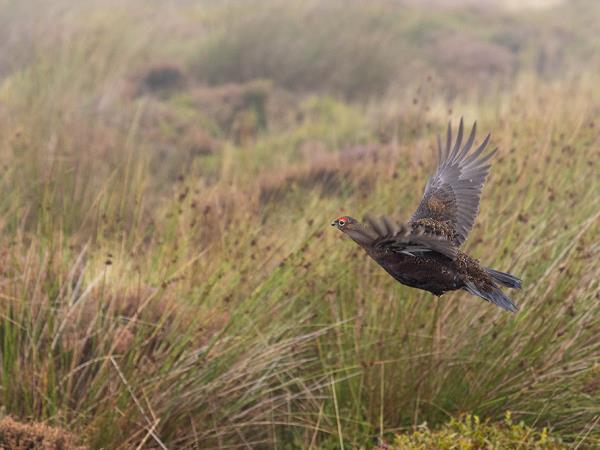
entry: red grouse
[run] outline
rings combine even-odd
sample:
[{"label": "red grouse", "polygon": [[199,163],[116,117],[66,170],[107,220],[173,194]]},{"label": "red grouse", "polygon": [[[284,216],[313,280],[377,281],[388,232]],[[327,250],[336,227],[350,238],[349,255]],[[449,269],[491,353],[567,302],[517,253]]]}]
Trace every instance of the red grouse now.
[{"label": "red grouse", "polygon": [[446,142],[444,148],[438,135],[438,168],[427,184],[420,205],[407,223],[399,223],[385,216],[378,218],[366,216],[366,226],[346,215],[333,221],[331,225],[348,235],[397,281],[408,286],[428,291],[439,297],[449,291],[462,289],[495,304],[508,311],[516,312],[518,308],[500,287],[521,288],[521,280],[511,274],[484,267],[478,261],[459,250],[460,245],[465,241],[478,213],[481,191],[490,167],[489,162],[496,150],[484,154],[490,135],[472,152],[476,129],[476,122],[463,146],[463,123],[461,119],[456,140],[453,144],[451,125],[448,126]]}]

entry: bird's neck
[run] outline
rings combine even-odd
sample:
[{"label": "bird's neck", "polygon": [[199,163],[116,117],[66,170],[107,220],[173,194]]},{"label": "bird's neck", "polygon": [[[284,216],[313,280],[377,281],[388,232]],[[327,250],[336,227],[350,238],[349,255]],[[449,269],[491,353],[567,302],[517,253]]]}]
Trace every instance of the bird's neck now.
[{"label": "bird's neck", "polygon": [[354,223],[351,228],[345,230],[345,233],[358,244],[362,247],[369,246],[378,236],[371,230],[362,224],[358,223]]}]

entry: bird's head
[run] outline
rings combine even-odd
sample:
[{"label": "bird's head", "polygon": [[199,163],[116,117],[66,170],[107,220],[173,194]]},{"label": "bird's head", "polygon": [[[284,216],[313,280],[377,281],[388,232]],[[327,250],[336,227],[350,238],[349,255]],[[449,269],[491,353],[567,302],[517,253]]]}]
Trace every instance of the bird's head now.
[{"label": "bird's head", "polygon": [[333,226],[347,235],[360,245],[365,246],[370,244],[378,237],[373,231],[363,225],[355,219],[349,216],[342,216],[332,221],[330,226]]},{"label": "bird's head", "polygon": [[349,216],[343,216],[336,219],[331,222],[331,226],[333,226],[343,232],[346,232],[352,229],[354,225],[358,223],[355,219]]}]

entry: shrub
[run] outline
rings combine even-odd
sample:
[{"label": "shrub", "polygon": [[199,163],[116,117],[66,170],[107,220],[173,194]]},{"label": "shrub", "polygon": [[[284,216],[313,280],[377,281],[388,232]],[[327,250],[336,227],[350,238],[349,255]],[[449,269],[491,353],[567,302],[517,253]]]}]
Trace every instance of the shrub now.
[{"label": "shrub", "polygon": [[76,445],[76,441],[72,435],[61,428],[51,427],[45,424],[39,423],[35,423],[27,424],[15,421],[10,417],[3,417],[0,421],[0,448],[7,450],[85,450],[86,447]]},{"label": "shrub", "polygon": [[510,413],[506,413],[505,419],[502,423],[494,424],[487,420],[483,422],[475,415],[467,415],[451,419],[447,424],[436,430],[431,430],[426,424],[419,427],[411,433],[397,436],[391,446],[380,445],[379,449],[386,448],[390,450],[478,450],[482,449],[491,450],[561,450],[569,448],[558,438],[551,436],[546,428],[539,431],[527,426],[523,422],[513,423]]}]

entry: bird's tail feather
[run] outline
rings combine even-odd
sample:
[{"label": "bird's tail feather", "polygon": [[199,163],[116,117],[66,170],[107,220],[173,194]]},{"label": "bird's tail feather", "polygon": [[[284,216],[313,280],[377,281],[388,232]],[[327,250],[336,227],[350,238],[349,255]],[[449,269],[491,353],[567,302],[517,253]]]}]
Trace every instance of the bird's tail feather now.
[{"label": "bird's tail feather", "polygon": [[504,294],[501,289],[495,286],[487,287],[485,289],[477,287],[472,281],[467,281],[465,284],[464,289],[470,293],[490,302],[493,303],[507,311],[514,312],[518,311],[518,307],[513,303],[511,299]]},{"label": "bird's tail feather", "polygon": [[492,277],[494,281],[505,287],[514,288],[520,289],[522,281],[518,278],[511,274],[495,270],[490,268],[485,268],[486,272]]}]

